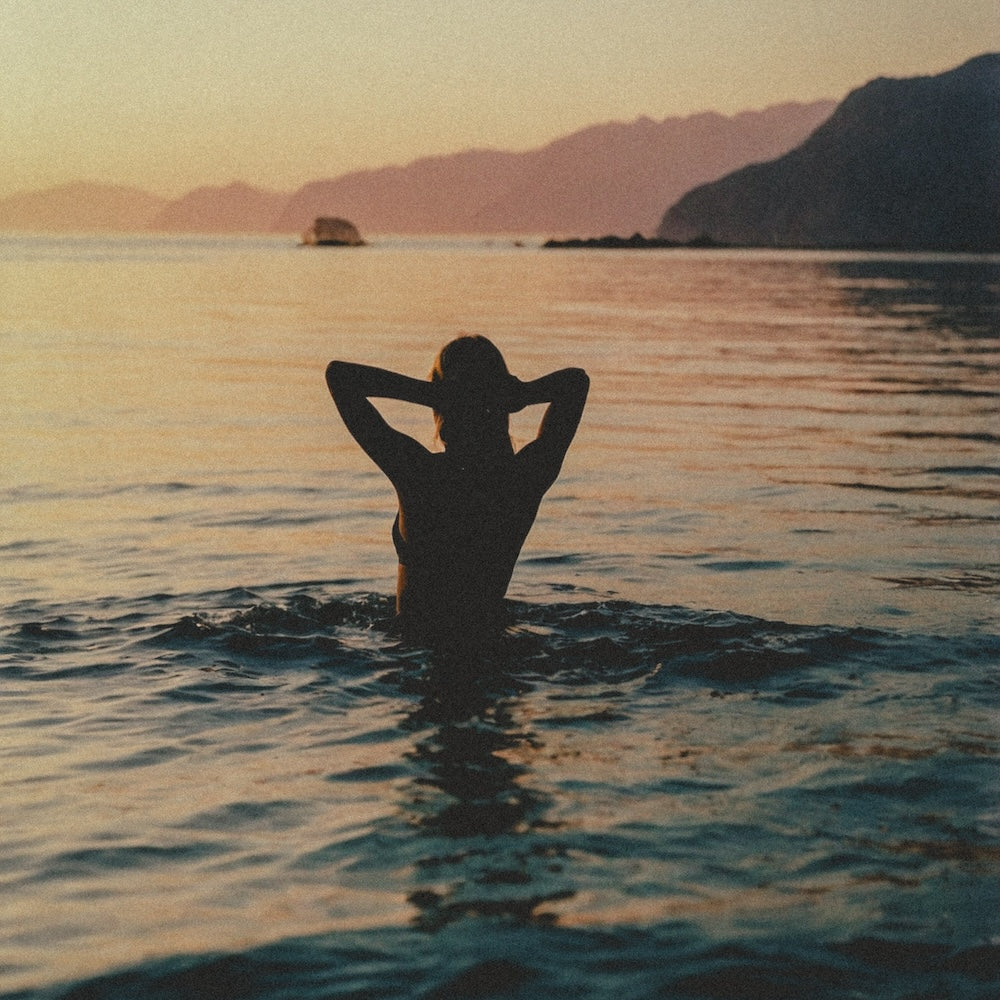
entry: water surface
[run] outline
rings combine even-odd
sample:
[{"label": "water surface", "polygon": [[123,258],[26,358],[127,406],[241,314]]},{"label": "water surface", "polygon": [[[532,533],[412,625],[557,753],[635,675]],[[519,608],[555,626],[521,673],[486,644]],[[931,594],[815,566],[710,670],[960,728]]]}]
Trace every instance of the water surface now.
[{"label": "water surface", "polygon": [[[109,997],[560,996],[587,997],[993,997],[1000,987],[997,776],[1000,259],[740,252],[560,252],[480,240],[383,240],[351,253],[304,250],[270,239],[8,237],[0,241],[2,391],[8,422],[0,484],[3,856],[0,860],[0,995]],[[339,425],[321,374],[334,356],[425,374],[439,345],[460,331],[489,334],[525,379],[571,363],[588,368],[593,390],[577,440],[530,536],[510,589],[513,625],[500,648],[474,662],[449,662],[401,644],[391,631],[393,493]],[[428,414],[391,403],[391,418],[430,444]],[[540,413],[516,414],[514,438],[528,440]]]}]

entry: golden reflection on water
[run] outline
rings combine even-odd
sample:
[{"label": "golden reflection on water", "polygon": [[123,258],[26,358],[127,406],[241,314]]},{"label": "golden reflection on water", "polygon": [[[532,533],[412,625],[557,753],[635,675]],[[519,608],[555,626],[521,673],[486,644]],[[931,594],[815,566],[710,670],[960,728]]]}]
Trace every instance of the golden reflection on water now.
[{"label": "golden reflection on water", "polygon": [[[357,577],[390,591],[393,568],[387,541],[394,500],[340,426],[322,380],[325,364],[335,355],[424,375],[441,343],[462,331],[487,333],[503,348],[515,373],[529,378],[569,363],[585,366],[592,376],[591,402],[561,479],[544,505],[525,555],[572,554],[577,585],[652,601],[728,607],[797,620],[859,620],[862,609],[883,606],[924,615],[931,605],[917,588],[892,592],[884,580],[912,578],[912,556],[981,574],[969,538],[948,516],[983,525],[998,491],[982,478],[935,473],[954,465],[987,466],[997,400],[989,379],[1000,354],[981,328],[991,317],[990,283],[958,290],[934,270],[934,282],[911,282],[907,261],[878,264],[834,255],[561,253],[451,241],[385,241],[356,253],[321,253],[276,240],[92,239],[17,244],[28,257],[0,259],[4,291],[2,398],[12,418],[4,459],[3,484],[16,489],[80,491],[91,499],[29,503],[6,518],[8,544],[39,535],[61,540],[60,584],[69,592],[96,584],[94,548],[147,550],[152,558],[137,573],[169,578],[185,560],[170,558],[185,545],[202,568],[175,581],[209,581],[212,554],[275,556],[285,578]],[[431,446],[430,415],[387,403],[389,418]],[[141,484],[179,484],[208,489],[207,494],[121,495]],[[514,440],[533,437],[538,408],[513,417]],[[513,594],[528,595],[542,580],[528,569],[515,575]],[[73,568],[72,551],[90,546],[86,567]],[[743,575],[725,575],[712,565],[743,565]],[[39,572],[35,565],[18,564],[18,580]]]}]

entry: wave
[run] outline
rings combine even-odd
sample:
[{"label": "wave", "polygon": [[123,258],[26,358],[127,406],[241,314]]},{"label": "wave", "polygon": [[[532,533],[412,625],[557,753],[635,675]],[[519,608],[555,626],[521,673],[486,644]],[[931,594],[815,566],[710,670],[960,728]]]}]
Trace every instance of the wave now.
[{"label": "wave", "polygon": [[[550,603],[508,601],[510,623],[499,642],[478,654],[475,671],[515,676],[574,677],[590,681],[646,674],[654,686],[695,678],[738,687],[776,681],[810,669],[856,670],[877,661],[881,669],[919,670],[923,662],[937,670],[943,661],[964,666],[999,656],[1000,636],[979,632],[964,637],[939,637],[873,628],[799,624],[765,620],[730,612],[642,604],[619,599]],[[320,585],[276,584],[254,590],[241,588],[190,595],[157,594],[136,600],[112,598],[88,604],[45,607],[26,601],[7,610],[22,621],[7,631],[0,651],[45,656],[98,645],[113,647],[118,639],[127,647],[188,653],[197,663],[217,656],[257,672],[301,667],[430,668],[437,664],[433,651],[404,641],[394,632],[394,601],[389,595],[365,593],[332,597],[323,594]],[[996,589],[993,575],[944,575],[890,578],[900,587]],[[82,672],[109,669],[107,665],[84,660],[75,668]],[[721,572],[744,568],[720,562],[713,567]],[[170,613],[185,604],[195,609],[179,615]]]}]

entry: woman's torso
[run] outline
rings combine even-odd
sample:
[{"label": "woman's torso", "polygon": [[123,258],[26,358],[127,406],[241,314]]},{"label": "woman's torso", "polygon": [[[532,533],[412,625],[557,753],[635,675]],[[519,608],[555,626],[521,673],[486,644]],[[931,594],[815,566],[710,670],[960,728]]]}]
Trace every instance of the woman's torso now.
[{"label": "woman's torso", "polygon": [[515,454],[490,460],[465,461],[446,452],[429,456],[426,466],[397,487],[400,507],[392,532],[400,563],[397,590],[397,609],[404,621],[434,632],[463,630],[502,621],[503,599],[522,546],[537,513],[542,491],[527,481]]}]

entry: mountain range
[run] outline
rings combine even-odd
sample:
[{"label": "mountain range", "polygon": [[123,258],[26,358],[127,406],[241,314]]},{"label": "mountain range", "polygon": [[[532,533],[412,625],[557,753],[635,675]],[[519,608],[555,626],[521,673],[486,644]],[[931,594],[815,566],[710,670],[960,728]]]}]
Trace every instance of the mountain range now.
[{"label": "mountain range", "polygon": [[79,181],[40,191],[19,193],[0,201],[0,231],[131,231],[148,229],[167,204],[167,200],[134,187],[116,186]]},{"label": "mountain range", "polygon": [[[0,230],[302,233],[320,215],[349,218],[365,236],[383,233],[509,233],[563,236],[654,233],[658,242],[716,245],[1000,252],[1000,53],[986,53],[940,75],[900,79],[878,78],[851,92],[842,102],[789,103],[729,117],[711,113],[654,121],[648,118],[591,126],[529,152],[472,150],[310,182],[289,195],[242,184],[199,188],[171,201],[134,188],[80,183],[0,199]],[[638,235],[626,245],[641,245]]]},{"label": "mountain range", "polygon": [[217,232],[260,232],[301,233],[318,216],[334,215],[348,218],[364,233],[477,233],[568,234],[599,232],[652,232],[667,206],[692,187],[720,177],[747,163],[774,158],[797,145],[832,112],[835,102],[822,101],[805,104],[790,103],[728,117],[713,113],[654,121],[648,118],[595,125],[528,152],[476,150],[419,159],[408,165],[356,171],[335,178],[310,182],[289,196],[238,182],[222,187],[201,187],[173,201],[127,187],[80,182],[0,200],[0,230]]},{"label": "mountain range", "polygon": [[879,78],[852,92],[805,142],[771,162],[748,165],[719,180],[693,189],[667,210],[656,234],[661,240],[698,240],[749,246],[931,250],[983,252],[1000,251],[1000,54],[984,54],[940,75],[900,79]]},{"label": "mountain range", "polygon": [[824,101],[808,104],[786,104],[730,117],[708,113],[656,122],[648,118],[590,127],[528,153],[476,151],[419,160],[407,167],[357,172],[335,179],[307,184],[290,198],[278,223],[279,230],[298,231],[319,215],[335,210],[355,222],[363,232],[573,233],[653,231],[665,207],[693,186],[721,176],[749,162],[771,158],[795,146],[829,115],[835,103]]}]

